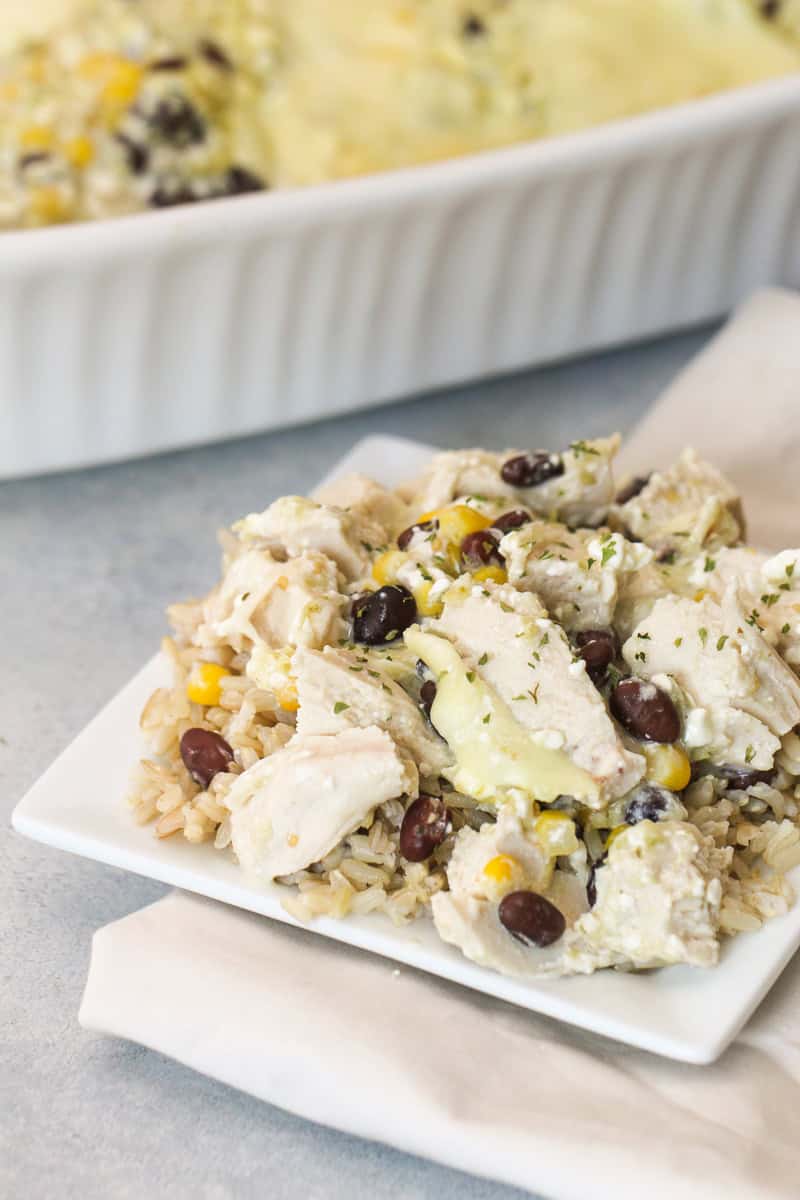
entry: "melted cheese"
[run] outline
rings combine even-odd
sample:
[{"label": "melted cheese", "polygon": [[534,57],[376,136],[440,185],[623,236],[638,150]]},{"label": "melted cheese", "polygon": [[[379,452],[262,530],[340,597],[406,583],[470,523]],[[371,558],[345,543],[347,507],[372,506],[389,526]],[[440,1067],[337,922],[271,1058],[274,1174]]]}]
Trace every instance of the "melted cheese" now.
[{"label": "melted cheese", "polygon": [[412,627],[405,635],[406,646],[437,675],[437,693],[431,711],[432,724],[449,744],[456,761],[445,773],[459,791],[481,800],[492,800],[500,790],[514,788],[522,790],[538,801],[548,803],[565,794],[583,800],[597,798],[597,786],[588,773],[574,765],[567,754],[542,743],[548,739],[546,734],[535,735],[525,730],[493,689],[475,673],[469,672],[455,648],[443,638]]}]

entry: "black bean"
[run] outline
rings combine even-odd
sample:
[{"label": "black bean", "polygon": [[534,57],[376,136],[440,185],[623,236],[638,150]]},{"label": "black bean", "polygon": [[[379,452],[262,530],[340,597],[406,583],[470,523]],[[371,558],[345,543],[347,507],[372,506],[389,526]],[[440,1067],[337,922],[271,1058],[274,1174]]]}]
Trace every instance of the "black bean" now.
[{"label": "black bean", "polygon": [[217,773],[226,771],[234,756],[232,748],[218,733],[196,727],[185,731],[180,740],[180,752],[182,760],[193,779],[205,789]]},{"label": "black bean", "polygon": [[774,769],[760,770],[734,764],[720,764],[699,763],[693,765],[692,774],[694,778],[710,775],[726,782],[730,788],[737,790],[745,790],[759,783],[772,784],[776,773]]},{"label": "black bean", "polygon": [[147,147],[138,143],[124,133],[115,133],[114,138],[121,146],[125,152],[128,168],[134,174],[142,174],[146,169],[149,162],[149,152]]},{"label": "black bean", "polygon": [[48,152],[42,151],[32,151],[21,156],[18,160],[18,166],[23,170],[33,165],[45,162],[50,160],[52,156]]},{"label": "black bean", "polygon": [[645,784],[640,787],[625,808],[624,817],[626,824],[633,825],[645,820],[658,821],[667,809],[667,800],[664,794],[659,788]]},{"label": "black bean", "polygon": [[650,475],[644,476],[636,476],[631,480],[620,490],[616,496],[615,502],[619,505],[623,505],[640,494],[649,481]]},{"label": "black bean", "polygon": [[493,528],[500,530],[504,534],[520,527],[532,521],[531,515],[523,510],[512,510],[503,514],[493,521]]},{"label": "black bean", "polygon": [[580,630],[576,635],[575,640],[580,656],[586,663],[588,673],[594,682],[599,685],[605,680],[608,667],[619,654],[619,641],[613,629]]},{"label": "black bean", "polygon": [[224,70],[233,71],[233,65],[230,59],[227,55],[217,43],[209,39],[201,39],[198,44],[200,52],[205,59],[211,64]]},{"label": "black bean", "polygon": [[651,682],[633,678],[626,678],[617,683],[610,695],[610,708],[617,720],[634,736],[644,740],[662,743],[673,743],[680,735],[680,716],[670,697]]},{"label": "black bean", "polygon": [[183,70],[187,65],[187,58],[180,56],[172,56],[158,59],[153,61],[148,64],[148,70],[156,72],[167,71],[174,71]]},{"label": "black bean", "polygon": [[401,585],[388,585],[381,588],[354,603],[352,610],[353,616],[353,637],[355,641],[367,644],[379,644],[395,641],[417,618],[416,602],[410,592]]},{"label": "black bean", "polygon": [[518,940],[526,944],[532,943],[539,947],[543,948],[559,940],[566,928],[566,921],[560,910],[544,897],[534,891],[520,890],[506,895],[500,903],[498,911],[499,918],[504,927]]},{"label": "black bean", "polygon": [[597,871],[605,864],[607,857],[607,853],[603,853],[603,855],[595,862],[590,867],[586,888],[587,894],[587,899],[590,909],[595,906],[597,897],[596,884],[596,877]]},{"label": "black bean", "polygon": [[504,562],[498,550],[499,536],[490,529],[468,533],[461,542],[460,553],[463,564],[467,567],[477,568],[481,565],[493,564],[501,566]]},{"label": "black bean", "polygon": [[172,146],[180,148],[203,141],[206,134],[206,123],[202,116],[186,97],[176,93],[163,97],[147,119],[155,134],[162,140]]},{"label": "black bean", "polygon": [[504,481],[514,487],[527,488],[538,486],[551,479],[563,475],[565,468],[561,456],[544,451],[531,451],[509,458],[501,467],[501,475]]},{"label": "black bean", "polygon": [[483,21],[479,17],[474,14],[469,14],[464,20],[462,24],[462,33],[468,37],[476,37],[481,36],[486,33],[486,27]]},{"label": "black bean", "polygon": [[163,186],[159,186],[150,194],[149,203],[151,207],[164,208],[196,202],[200,198],[191,191],[188,185],[182,184],[174,189]]},{"label": "black bean", "polygon": [[420,691],[420,705],[426,716],[430,719],[432,705],[435,699],[437,691],[436,683],[432,680],[428,680],[422,684]]},{"label": "black bean", "polygon": [[221,191],[215,194],[221,197],[247,194],[265,190],[267,185],[258,175],[241,166],[233,165],[226,171]]},{"label": "black bean", "polygon": [[435,519],[431,519],[426,521],[417,523],[410,526],[401,532],[396,539],[397,545],[400,550],[406,550],[417,531],[435,532],[439,526],[439,521]]},{"label": "black bean", "polygon": [[419,862],[428,858],[445,839],[451,828],[449,812],[442,798],[428,795],[421,795],[410,806],[404,816],[399,833],[399,846],[402,856],[411,862]]}]

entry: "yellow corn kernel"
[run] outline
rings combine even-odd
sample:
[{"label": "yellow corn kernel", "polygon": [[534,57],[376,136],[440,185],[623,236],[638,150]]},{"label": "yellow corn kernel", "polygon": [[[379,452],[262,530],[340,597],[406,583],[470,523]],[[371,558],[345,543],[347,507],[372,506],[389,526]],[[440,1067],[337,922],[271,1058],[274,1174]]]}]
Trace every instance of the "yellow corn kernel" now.
[{"label": "yellow corn kernel", "polygon": [[137,64],[124,60],[120,60],[102,86],[102,99],[106,104],[114,106],[125,106],[133,102],[138,92],[142,74],[142,68]]},{"label": "yellow corn kernel", "polygon": [[699,602],[703,600],[708,594],[706,589],[702,588],[694,593],[693,599],[695,602]]},{"label": "yellow corn kernel", "polygon": [[430,598],[430,592],[433,585],[431,581],[426,581],[413,590],[413,594],[419,615],[426,617],[435,617],[441,614],[443,606],[441,598],[437,596],[432,601]]},{"label": "yellow corn kernel", "polygon": [[299,708],[299,699],[294,679],[288,678],[284,688],[277,692],[277,699],[281,708],[288,712],[296,712]]},{"label": "yellow corn kernel", "polygon": [[289,578],[285,575],[281,575],[276,579],[275,583],[277,587],[284,591],[288,589],[289,585]]},{"label": "yellow corn kernel", "polygon": [[605,848],[607,852],[619,836],[627,832],[630,826],[623,824],[617,826],[610,831],[605,843]]},{"label": "yellow corn kernel", "polygon": [[91,140],[85,136],[78,136],[68,141],[64,147],[64,154],[72,166],[79,169],[87,167],[94,157],[94,146]]},{"label": "yellow corn kernel", "polygon": [[498,584],[505,584],[508,578],[506,570],[496,565],[487,565],[476,570],[472,575],[473,580],[477,582],[483,582],[490,580]]},{"label": "yellow corn kernel", "polygon": [[511,881],[518,867],[517,860],[508,855],[500,854],[489,860],[483,868],[484,875],[497,883],[503,884]]},{"label": "yellow corn kernel", "polygon": [[691,779],[691,765],[688,757],[680,747],[670,744],[660,744],[645,747],[647,762],[646,776],[648,780],[672,791],[680,792],[687,787]]},{"label": "yellow corn kernel", "polygon": [[372,574],[377,583],[382,586],[396,582],[399,569],[408,561],[408,556],[400,550],[388,550],[379,556],[373,564]]},{"label": "yellow corn kernel", "polygon": [[108,78],[120,63],[129,61],[113,53],[102,51],[88,53],[83,57],[77,67],[77,73],[80,77],[91,80],[102,80]]},{"label": "yellow corn kernel", "polygon": [[579,847],[574,821],[568,814],[555,810],[542,812],[535,820],[533,826],[533,832],[545,852],[552,857],[571,854]]},{"label": "yellow corn kernel", "polygon": [[470,506],[457,504],[428,512],[418,518],[417,524],[432,520],[438,521],[440,534],[447,543],[455,543],[459,548],[464,537],[471,533],[481,531],[491,526],[491,519],[485,516]]},{"label": "yellow corn kernel", "polygon": [[36,224],[51,224],[62,220],[68,215],[65,200],[61,192],[55,186],[42,186],[31,190],[28,199],[28,207],[29,215]]},{"label": "yellow corn kernel", "polygon": [[190,701],[207,706],[212,706],[219,703],[221,695],[221,681],[231,673],[217,663],[203,662],[195,665],[192,670],[187,686],[187,695]]},{"label": "yellow corn kernel", "polygon": [[47,125],[31,125],[22,130],[19,139],[20,144],[23,149],[36,151],[41,150],[47,150],[52,147],[54,140],[53,130]]}]

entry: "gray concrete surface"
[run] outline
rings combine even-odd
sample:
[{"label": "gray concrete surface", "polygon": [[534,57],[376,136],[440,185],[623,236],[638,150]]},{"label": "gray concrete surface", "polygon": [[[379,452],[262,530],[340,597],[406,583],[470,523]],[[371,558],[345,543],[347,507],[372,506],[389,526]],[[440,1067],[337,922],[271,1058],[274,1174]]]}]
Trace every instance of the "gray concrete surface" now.
[{"label": "gray concrete surface", "polygon": [[0,485],[0,818],[0,1196],[11,1200],[167,1198],[202,1200],[260,1197],[312,1200],[522,1200],[523,1193],[461,1174],[375,1144],[326,1130],[256,1101],[138,1046],[85,1033],[75,1021],[94,929],[155,899],[165,890],[157,884],[25,841],[7,828],[11,808],[45,767],[152,652],[164,630],[163,608],[170,600],[206,589],[216,577],[216,528],[286,492],[305,492],[356,440],[368,432],[396,433],[443,445],[560,446],[575,438],[630,427],[707,335],[692,335],[484,384],[307,427],[129,464]]}]

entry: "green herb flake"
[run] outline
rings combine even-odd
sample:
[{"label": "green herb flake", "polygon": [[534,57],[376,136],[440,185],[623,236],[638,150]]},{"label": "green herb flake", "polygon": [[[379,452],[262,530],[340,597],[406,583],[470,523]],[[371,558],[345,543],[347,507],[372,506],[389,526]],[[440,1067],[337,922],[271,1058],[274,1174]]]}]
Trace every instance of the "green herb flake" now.
[{"label": "green herb flake", "polygon": [[746,622],[749,626],[758,628],[759,630],[763,631],[763,627],[759,622],[759,611],[754,608],[746,619]]},{"label": "green herb flake", "polygon": [[652,640],[651,635],[647,632],[637,633],[637,639],[648,640]]},{"label": "green herb flake", "polygon": [[468,671],[466,674],[466,678],[469,683],[473,683],[476,676],[474,671]]},{"label": "green herb flake", "polygon": [[705,646],[707,641],[708,635],[708,630],[704,627],[700,627],[698,631],[698,636],[702,645]]},{"label": "green herb flake", "polygon": [[749,765],[753,760],[755,756],[755,751],[752,745],[748,745],[745,752],[745,763]]},{"label": "green herb flake", "polygon": [[683,637],[679,636],[674,639],[674,644],[677,649],[682,645],[683,641]]},{"label": "green herb flake", "polygon": [[346,710],[350,707],[348,704],[342,701],[337,701],[333,707],[333,713],[337,715]]},{"label": "green herb flake", "polygon": [[421,575],[424,581],[428,582],[432,582],[432,577],[426,569],[420,564],[418,564],[418,568]]},{"label": "green herb flake", "polygon": [[484,724],[488,724],[490,722],[492,714],[491,713],[487,713],[482,719],[482,723]]},{"label": "green herb flake", "polygon": [[728,635],[722,635],[718,638],[716,646],[717,651],[721,651],[728,639]]},{"label": "green herb flake", "polygon": [[485,665],[488,661],[489,657],[488,652],[484,652],[478,661],[478,665],[481,666]]},{"label": "green herb flake", "polygon": [[760,598],[762,603],[766,605],[768,608],[774,605],[780,598],[777,593],[765,593]]},{"label": "green herb flake", "polygon": [[611,558],[615,557],[616,551],[616,547],[614,544],[610,544],[603,547],[601,558],[601,566],[605,566]]},{"label": "green herb flake", "polygon": [[786,577],[791,579],[794,574],[796,563],[795,561],[787,564],[785,570]]},{"label": "green herb flake", "polygon": [[352,672],[357,673],[363,671],[363,666],[352,665],[347,668]]},{"label": "green herb flake", "polygon": [[781,628],[781,632],[784,636],[790,633],[790,625],[787,621]]},{"label": "green herb flake", "polygon": [[574,442],[570,443],[570,448],[576,456],[583,454],[588,455],[599,456],[600,452],[595,448],[591,446],[584,440],[579,440]]},{"label": "green herb flake", "polygon": [[[504,602],[500,601],[500,606],[501,610],[506,613],[511,613],[514,611],[512,607]],[[486,593],[488,596],[489,594],[487,591]]]},{"label": "green herb flake", "polygon": [[634,656],[635,660],[639,661],[643,663],[647,661],[647,657],[645,651],[638,651]]},{"label": "green herb flake", "polygon": [[534,703],[538,704],[538,697],[540,685],[541,684],[537,683],[534,688],[529,691],[530,698],[532,699]]},{"label": "green herb flake", "polygon": [[591,568],[597,560],[592,557],[588,557],[586,563],[586,568],[587,572],[591,570]]},{"label": "green herb flake", "polygon": [[540,647],[543,647],[549,644],[549,632],[545,631],[539,643]]},{"label": "green herb flake", "polygon": [[706,556],[704,564],[704,572],[708,573],[713,571],[716,566],[716,560],[708,556]]}]

